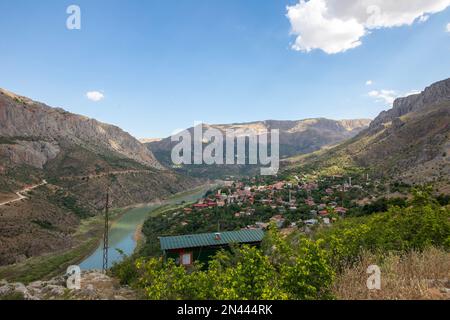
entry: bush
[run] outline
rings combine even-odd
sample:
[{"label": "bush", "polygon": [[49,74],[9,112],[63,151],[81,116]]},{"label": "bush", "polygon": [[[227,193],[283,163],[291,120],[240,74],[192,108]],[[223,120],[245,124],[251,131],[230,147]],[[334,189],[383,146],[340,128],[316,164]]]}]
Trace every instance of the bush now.
[{"label": "bush", "polygon": [[329,251],[331,264],[340,270],[350,265],[356,261],[363,250],[367,250],[374,253],[391,251],[402,253],[414,250],[421,251],[431,246],[440,247],[446,249],[450,249],[450,210],[439,205],[422,193],[419,193],[412,202],[413,205],[406,208],[393,207],[384,213],[375,214],[369,217],[359,218],[349,218],[338,222],[333,228],[321,231],[316,237],[322,240],[323,247]]},{"label": "bush", "polygon": [[146,261],[142,259],[137,261],[137,268],[139,272],[139,286],[144,288],[147,298],[153,300],[165,299],[174,300],[182,299],[243,300],[317,299],[328,298],[334,274],[328,262],[326,252],[317,244],[310,240],[302,238],[296,247],[291,247],[275,230],[271,230],[265,240],[264,249],[248,246],[235,247],[231,252],[220,251],[205,269],[201,264],[196,264],[190,269],[179,266],[171,259],[165,263],[162,259],[152,258]]},{"label": "bush", "polygon": [[121,249],[116,249],[122,256],[121,262],[116,263],[112,266],[110,270],[120,281],[122,285],[128,284],[129,285],[133,285],[136,283],[138,276],[138,271],[136,267],[135,258],[126,256]]}]

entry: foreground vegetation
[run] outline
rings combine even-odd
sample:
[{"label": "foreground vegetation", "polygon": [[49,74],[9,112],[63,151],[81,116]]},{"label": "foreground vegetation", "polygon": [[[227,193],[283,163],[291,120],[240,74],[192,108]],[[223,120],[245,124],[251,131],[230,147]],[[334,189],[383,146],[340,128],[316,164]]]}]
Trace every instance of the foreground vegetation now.
[{"label": "foreground vegetation", "polygon": [[[357,262],[346,268],[339,273],[336,278],[332,289],[333,295],[339,299],[352,300],[379,299],[390,300],[449,299],[448,291],[442,288],[448,288],[449,284],[450,268],[450,253],[442,248],[429,247],[421,251],[411,251],[402,254],[393,252],[389,252],[381,255],[374,254],[370,252],[365,252],[361,254]],[[367,268],[370,265],[376,265],[380,267],[382,283],[381,290],[367,290],[366,282],[368,277]]]},{"label": "foreground vegetation", "polygon": [[[235,247],[229,252],[220,252],[207,266],[198,264],[189,269],[176,265],[172,260],[165,262],[161,258],[131,257],[114,267],[112,272],[123,281],[142,291],[147,299],[322,299],[345,298],[368,298],[365,281],[357,284],[360,294],[349,295],[345,285],[351,286],[362,279],[354,278],[369,266],[368,262],[375,262],[384,268],[383,285],[391,289],[385,298],[395,298],[392,287],[394,283],[411,281],[422,284],[427,279],[416,279],[421,276],[448,277],[448,269],[433,273],[404,274],[405,270],[409,264],[421,269],[420,262],[439,260],[442,267],[450,262],[450,210],[440,205],[430,194],[429,190],[422,189],[414,191],[414,199],[408,202],[405,207],[391,206],[388,211],[367,216],[347,218],[337,221],[331,228],[319,227],[310,237],[300,232],[295,232],[286,237],[282,236],[274,226],[270,227],[261,248],[245,246]],[[434,260],[427,259],[428,256],[438,257]]]}]

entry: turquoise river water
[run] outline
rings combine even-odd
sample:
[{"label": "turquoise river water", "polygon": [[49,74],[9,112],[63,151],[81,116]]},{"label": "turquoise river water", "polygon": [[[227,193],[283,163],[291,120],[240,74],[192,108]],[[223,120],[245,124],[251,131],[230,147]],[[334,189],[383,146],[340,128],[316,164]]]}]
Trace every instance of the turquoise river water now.
[{"label": "turquoise river water", "polygon": [[[111,226],[109,234],[109,253],[108,258],[109,266],[116,262],[119,262],[122,258],[121,254],[115,249],[120,249],[127,255],[131,255],[137,246],[135,235],[137,229],[151,214],[155,210],[164,205],[173,204],[177,204],[183,202],[194,202],[201,198],[212,186],[208,186],[191,193],[173,197],[158,204],[146,205],[131,209],[125,213],[116,221]],[[103,259],[103,240],[96,250],[80,264],[81,270],[102,269]]]}]

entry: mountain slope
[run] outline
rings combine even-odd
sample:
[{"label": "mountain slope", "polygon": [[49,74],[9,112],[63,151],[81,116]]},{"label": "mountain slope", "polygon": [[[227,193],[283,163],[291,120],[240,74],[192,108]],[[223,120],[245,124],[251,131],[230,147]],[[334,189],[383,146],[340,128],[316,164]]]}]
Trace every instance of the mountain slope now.
[{"label": "mountain slope", "polygon": [[[240,134],[245,135],[246,131],[251,130],[255,132],[261,133],[276,129],[280,130],[280,155],[282,158],[300,154],[305,154],[318,150],[323,147],[341,142],[354,136],[369,125],[370,121],[366,119],[354,120],[344,120],[338,121],[319,118],[294,121],[274,121],[272,120],[247,123],[212,125],[204,125],[203,130],[210,128],[217,129],[223,133],[230,129],[234,130],[238,136]],[[246,175],[256,173],[257,166],[242,166],[237,165],[217,166],[191,165],[177,169],[181,172],[195,176],[199,176],[220,177],[230,175],[238,175],[242,174]],[[177,144],[171,142],[171,137],[157,141],[153,141],[146,144],[160,162],[167,166],[171,166],[171,150]],[[193,127],[187,130],[193,135]]]},{"label": "mountain slope", "polygon": [[[42,104],[0,89],[0,195],[14,192],[26,185],[40,182],[44,177],[55,184],[68,188],[74,189],[77,184],[72,181],[93,178],[76,195],[97,202],[102,198],[93,196],[99,193],[108,185],[115,187],[120,183],[122,191],[116,195],[115,200],[118,206],[139,202],[152,200],[157,193],[183,189],[183,178],[164,168],[155,158],[148,148],[133,137],[119,128]],[[133,180],[146,180],[141,182],[142,191],[130,196],[127,188],[136,189]],[[110,182],[112,178],[107,175],[112,172],[121,173],[119,178],[114,177],[115,183]],[[159,186],[162,177],[166,177],[166,187],[154,188],[155,184]]]},{"label": "mountain slope", "polygon": [[[52,158],[57,150],[57,142],[64,141],[82,146],[88,149],[100,151],[104,153],[111,152],[150,167],[161,169],[161,165],[157,162],[149,150],[133,137],[116,126],[108,125],[89,118],[69,113],[61,109],[51,108],[45,105],[0,89],[0,136],[7,138],[15,138],[19,141],[41,141],[46,143],[44,148],[46,152],[41,152],[43,157]],[[40,151],[33,145],[24,143],[21,145],[30,150],[30,158],[34,158],[31,150]]]},{"label": "mountain slope", "polygon": [[[179,175],[163,167],[146,147],[130,135],[117,127],[101,123],[95,120],[69,113],[61,109],[56,109],[0,89],[0,204],[8,203],[0,206],[0,265],[12,263],[34,256],[71,247],[75,244],[72,235],[76,231],[81,219],[97,214],[104,207],[105,189],[110,189],[112,207],[117,208],[139,203],[146,203],[195,186],[199,181]],[[9,202],[19,196],[16,192],[29,186],[41,184],[44,179],[48,182],[24,195],[23,201]]]},{"label": "mountain slope", "polygon": [[294,165],[306,165],[326,171],[337,171],[354,166],[358,166],[371,169],[372,173],[377,176],[394,177],[409,183],[439,182],[448,181],[450,174],[450,139],[450,78],[436,83],[425,89],[422,93],[399,99],[395,101],[392,109],[383,112],[371,123],[370,127],[351,140],[330,150],[319,152],[312,155],[292,160]]}]

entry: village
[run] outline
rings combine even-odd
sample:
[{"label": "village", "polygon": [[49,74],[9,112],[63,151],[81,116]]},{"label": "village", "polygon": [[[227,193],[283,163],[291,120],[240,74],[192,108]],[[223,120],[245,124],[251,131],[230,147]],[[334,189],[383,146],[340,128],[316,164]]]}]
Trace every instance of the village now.
[{"label": "village", "polygon": [[[230,180],[224,181],[223,186],[214,193],[210,193],[196,203],[186,207],[182,210],[184,215],[203,213],[208,216],[213,209],[222,208],[232,208],[233,217],[237,219],[249,217],[263,218],[267,215],[261,211],[274,213],[268,220],[257,221],[253,224],[242,227],[246,229],[266,229],[272,222],[280,229],[299,228],[318,225],[330,225],[338,219],[345,217],[350,208],[357,206],[358,200],[365,198],[373,190],[372,185],[368,178],[362,185],[352,183],[352,177],[334,176],[329,178],[315,179],[305,176],[301,178],[294,176],[295,181],[287,180],[278,181],[271,184],[264,184],[256,178],[244,182]],[[181,225],[187,225],[189,221],[183,221]],[[374,184],[380,184],[377,180]]]},{"label": "village", "polygon": [[[297,231],[310,237],[317,229],[330,227],[339,220],[352,216],[366,215],[383,209],[388,203],[402,206],[402,199],[387,199],[381,196],[387,191],[385,184],[364,174],[322,176],[310,174],[296,174],[279,177],[259,177],[235,179],[231,178],[220,182],[220,187],[209,191],[196,203],[183,203],[175,209],[167,210],[160,215],[148,219],[144,225],[143,231],[147,239],[146,254],[153,256],[162,255],[184,265],[190,265],[195,261],[207,262],[218,250],[230,248],[231,243],[259,245],[263,239],[265,231],[271,226],[278,228],[281,233],[287,236]],[[393,186],[388,189],[396,190]]]}]

